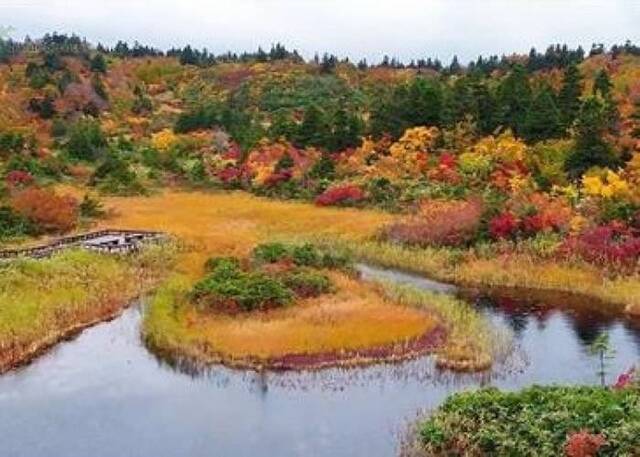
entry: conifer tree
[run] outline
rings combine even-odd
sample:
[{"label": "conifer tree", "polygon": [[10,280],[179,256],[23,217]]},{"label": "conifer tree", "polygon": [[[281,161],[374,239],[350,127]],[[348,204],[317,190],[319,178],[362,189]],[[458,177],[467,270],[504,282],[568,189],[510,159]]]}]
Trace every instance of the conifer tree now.
[{"label": "conifer tree", "polygon": [[106,73],[107,69],[107,65],[106,61],[104,57],[101,53],[97,53],[91,60],[90,65],[91,71],[99,73]]},{"label": "conifer tree", "polygon": [[598,97],[590,97],[583,105],[580,113],[576,122],[576,129],[575,148],[573,152],[568,158],[565,164],[565,169],[573,179],[578,179],[588,170],[593,167],[606,167],[613,168],[619,165],[619,161],[604,138],[606,130],[606,109],[604,104]]},{"label": "conifer tree", "polygon": [[512,128],[517,135],[522,134],[524,124],[531,101],[531,90],[526,69],[520,65],[516,65],[506,78],[500,83],[497,93],[497,97],[496,124],[506,127]]},{"label": "conifer tree", "polygon": [[560,113],[556,105],[555,98],[556,96],[550,86],[546,85],[535,96],[532,101],[523,125],[523,136],[529,141],[536,142],[552,138],[559,136],[561,129],[561,120]]},{"label": "conifer tree", "polygon": [[316,147],[325,147],[328,139],[328,128],[323,114],[315,104],[311,104],[305,111],[302,123],[298,126],[296,137],[296,144],[301,147],[311,146]]},{"label": "conifer tree", "polygon": [[560,109],[561,119],[563,129],[569,128],[573,123],[579,114],[581,106],[581,102],[580,98],[583,90],[582,77],[578,68],[575,64],[571,64],[567,68],[565,72],[563,84],[560,91],[558,99],[558,108]]}]

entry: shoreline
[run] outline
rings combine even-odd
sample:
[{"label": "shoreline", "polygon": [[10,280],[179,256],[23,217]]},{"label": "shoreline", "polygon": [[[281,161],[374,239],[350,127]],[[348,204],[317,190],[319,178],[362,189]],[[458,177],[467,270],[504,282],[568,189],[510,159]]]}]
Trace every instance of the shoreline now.
[{"label": "shoreline", "polygon": [[421,336],[404,342],[399,342],[366,348],[341,351],[330,351],[306,354],[290,354],[262,359],[251,357],[234,358],[215,352],[207,352],[207,347],[201,348],[197,346],[181,347],[162,347],[152,342],[152,338],[142,332],[142,338],[145,345],[157,357],[169,364],[189,368],[194,371],[205,369],[214,365],[222,365],[228,368],[242,370],[283,372],[292,371],[316,371],[331,368],[352,368],[384,363],[397,363],[436,353],[446,340],[446,330],[439,325]]},{"label": "shoreline", "polygon": [[65,341],[71,341],[77,337],[85,330],[99,324],[111,321],[121,316],[123,312],[137,299],[134,298],[121,305],[110,307],[87,321],[73,323],[64,329],[53,332],[38,340],[31,343],[24,349],[15,355],[7,357],[0,356],[0,376],[9,372],[29,365],[37,359],[49,352],[52,348]]},{"label": "shoreline", "polygon": [[[530,270],[524,261],[516,274],[512,273],[513,269],[518,267],[517,262],[507,265],[497,265],[498,259],[482,260],[489,268],[473,275],[473,268],[478,266],[470,262],[450,267],[442,257],[449,254],[446,250],[412,249],[399,246],[374,243],[373,245],[365,243],[357,245],[347,242],[344,246],[352,250],[358,261],[378,268],[393,269],[412,275],[458,287],[463,292],[495,294],[496,296],[514,294],[525,294],[530,297],[540,297],[547,298],[551,295],[559,295],[573,303],[588,301],[593,303],[588,309],[594,309],[594,305],[603,305],[598,310],[604,312],[611,312],[635,320],[640,319],[640,303],[627,300],[628,296],[640,297],[640,281],[632,277],[623,277],[611,280],[601,277],[598,282],[589,283],[579,282],[586,279],[577,277],[571,284],[562,285],[545,281],[540,275],[543,268],[556,268],[568,274],[590,275],[595,272],[575,267],[570,267],[557,262],[547,262]],[[429,266],[421,267],[417,257],[433,257]],[[630,286],[634,290],[620,291],[622,286]],[[384,249],[395,250],[391,255]]]}]

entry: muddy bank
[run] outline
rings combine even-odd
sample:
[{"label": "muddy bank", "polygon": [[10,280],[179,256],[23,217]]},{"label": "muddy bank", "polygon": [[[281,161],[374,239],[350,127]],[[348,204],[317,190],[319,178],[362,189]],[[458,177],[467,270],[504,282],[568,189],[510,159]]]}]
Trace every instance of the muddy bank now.
[{"label": "muddy bank", "polygon": [[288,371],[311,371],[339,367],[343,368],[362,367],[380,363],[395,363],[410,360],[436,352],[446,340],[446,333],[443,327],[439,326],[417,338],[395,343],[354,350],[331,351],[306,354],[290,354],[266,359],[249,357],[241,358],[232,358],[219,353],[209,346],[205,345],[195,346],[185,346],[161,347],[145,338],[147,348],[162,360],[187,372],[198,372],[204,370],[209,366],[220,364],[231,368],[248,370],[261,371],[265,370],[277,372]]},{"label": "muddy bank", "polygon": [[60,342],[72,340],[76,337],[84,330],[100,323],[109,321],[119,317],[124,310],[132,300],[123,301],[96,308],[89,310],[80,320],[71,323],[63,329],[59,329],[44,336],[36,341],[26,345],[19,345],[9,348],[4,348],[0,355],[0,374],[1,374],[28,364],[38,357],[45,353]]}]

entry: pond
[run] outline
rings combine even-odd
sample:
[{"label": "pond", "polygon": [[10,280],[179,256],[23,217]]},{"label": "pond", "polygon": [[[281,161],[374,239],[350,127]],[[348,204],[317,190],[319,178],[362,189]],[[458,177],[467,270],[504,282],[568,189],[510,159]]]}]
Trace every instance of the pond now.
[{"label": "pond", "polygon": [[[598,383],[597,365],[586,349],[599,333],[607,330],[617,354],[610,362],[610,374],[622,372],[640,359],[640,324],[597,311],[580,312],[531,299],[521,300],[503,296],[495,300],[478,294],[474,299],[479,309],[497,324],[512,329],[523,362],[498,375],[475,376],[438,373],[429,357],[394,365],[381,365],[353,370],[329,370],[313,373],[260,374],[215,367],[204,373],[188,373],[165,365],[146,350],[140,339],[141,306],[131,307],[119,318],[87,330],[72,341],[61,344],[29,366],[0,377],[0,455],[13,457],[214,456],[394,456],[400,437],[407,424],[421,409],[436,407],[450,393],[482,384],[512,389],[536,383]],[[364,277],[383,277],[453,294],[456,289],[412,275],[362,267]]]}]

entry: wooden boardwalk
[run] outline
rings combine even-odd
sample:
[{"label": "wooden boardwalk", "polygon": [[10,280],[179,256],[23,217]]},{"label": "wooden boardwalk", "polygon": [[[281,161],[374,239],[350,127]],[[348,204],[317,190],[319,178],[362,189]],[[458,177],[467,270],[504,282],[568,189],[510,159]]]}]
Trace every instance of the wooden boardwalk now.
[{"label": "wooden boardwalk", "polygon": [[47,257],[66,248],[77,247],[112,254],[118,254],[134,252],[138,250],[142,244],[166,240],[167,236],[161,232],[151,231],[107,229],[67,237],[63,237],[49,243],[27,248],[0,250],[0,260],[14,259],[20,257],[40,258]]}]

